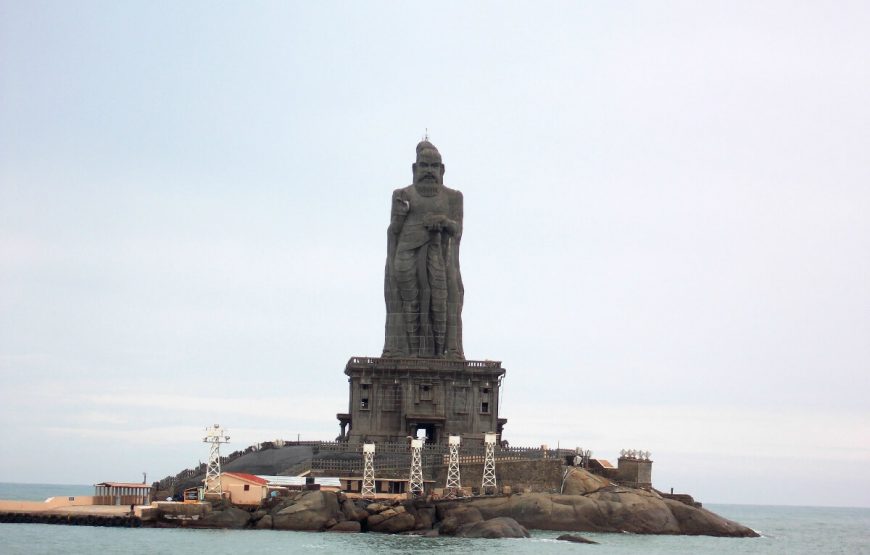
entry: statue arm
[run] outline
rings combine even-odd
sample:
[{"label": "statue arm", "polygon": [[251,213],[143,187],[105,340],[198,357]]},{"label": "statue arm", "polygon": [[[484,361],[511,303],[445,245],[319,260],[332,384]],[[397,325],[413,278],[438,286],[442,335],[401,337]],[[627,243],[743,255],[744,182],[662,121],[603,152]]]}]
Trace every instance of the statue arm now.
[{"label": "statue arm", "polygon": [[463,199],[461,193],[457,191],[450,191],[449,196],[448,215],[438,214],[430,214],[424,217],[423,221],[425,226],[432,231],[443,231],[452,237],[457,241],[461,239],[462,229],[463,209],[462,204]]},{"label": "statue arm", "polygon": [[450,198],[449,210],[450,209],[448,224],[444,226],[448,229],[448,233],[458,242],[461,238],[463,227],[463,194],[459,191],[454,191]]},{"label": "statue arm", "polygon": [[392,260],[395,255],[398,243],[398,238],[406,220],[410,205],[404,194],[403,189],[398,189],[393,192],[392,198],[390,222],[388,229],[388,248],[387,257],[388,271]]},{"label": "statue arm", "polygon": [[403,226],[410,208],[410,203],[405,197],[402,190],[398,189],[393,192],[391,207],[391,217],[390,224],[388,228],[388,232],[391,237],[398,236]]}]

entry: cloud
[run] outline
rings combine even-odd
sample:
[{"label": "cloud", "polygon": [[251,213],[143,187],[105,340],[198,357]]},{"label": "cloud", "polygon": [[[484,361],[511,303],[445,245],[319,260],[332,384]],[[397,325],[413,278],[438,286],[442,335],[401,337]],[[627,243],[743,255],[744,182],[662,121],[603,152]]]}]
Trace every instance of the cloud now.
[{"label": "cloud", "polygon": [[190,443],[192,438],[196,437],[198,432],[196,428],[179,426],[171,427],[160,427],[136,429],[132,428],[108,428],[65,426],[45,426],[38,430],[50,436],[61,436],[67,438],[92,439],[115,443],[119,442],[135,447],[162,446],[176,444]]},{"label": "cloud", "polygon": [[270,420],[284,421],[288,419],[299,420],[317,420],[307,415],[315,415],[322,411],[324,403],[331,403],[334,398],[328,397],[299,396],[289,392],[285,395],[262,395],[229,397],[174,394],[142,394],[126,392],[102,394],[81,394],[82,403],[91,406],[116,407],[126,409],[144,410],[148,413],[155,414],[162,412],[176,416],[187,413],[210,414],[225,421],[233,416],[250,417],[265,421]]},{"label": "cloud", "polygon": [[[600,406],[589,404],[578,406],[576,411],[558,410],[536,404],[532,406],[516,407],[505,433],[508,440],[514,437],[520,441],[540,441],[542,430],[546,430],[545,438],[554,446],[559,441],[563,447],[581,446],[599,452],[604,458],[613,457],[623,448],[648,449],[654,453],[665,451],[677,455],[694,454],[732,456],[739,452],[754,457],[801,456],[823,461],[861,461],[870,463],[870,445],[860,440],[870,428],[870,415],[858,410],[833,411],[790,408],[765,408],[733,406],[666,405],[628,405]],[[511,421],[518,422],[512,429]]]}]

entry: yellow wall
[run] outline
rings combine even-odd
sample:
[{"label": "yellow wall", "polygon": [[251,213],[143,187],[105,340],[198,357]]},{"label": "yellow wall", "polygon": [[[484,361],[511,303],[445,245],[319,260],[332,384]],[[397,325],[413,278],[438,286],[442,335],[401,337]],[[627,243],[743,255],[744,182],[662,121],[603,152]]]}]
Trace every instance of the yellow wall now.
[{"label": "yellow wall", "polygon": [[0,500],[0,510],[6,510],[39,511],[61,507],[76,506],[88,506],[94,504],[94,496],[74,496],[72,501],[67,497],[51,497],[42,502],[30,501]]},{"label": "yellow wall", "polygon": [[[257,485],[226,475],[221,475],[221,484],[222,490],[230,495],[230,500],[233,504],[246,505],[258,505],[262,499],[266,497],[268,489],[265,485]],[[244,485],[249,485],[249,491],[244,491]]]}]

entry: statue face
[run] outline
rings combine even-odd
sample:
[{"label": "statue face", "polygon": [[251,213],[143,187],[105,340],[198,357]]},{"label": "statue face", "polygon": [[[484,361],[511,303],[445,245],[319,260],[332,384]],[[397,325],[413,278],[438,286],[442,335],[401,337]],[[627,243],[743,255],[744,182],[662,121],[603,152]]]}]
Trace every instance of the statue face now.
[{"label": "statue face", "polygon": [[413,174],[415,183],[434,184],[441,184],[443,179],[444,166],[441,162],[440,156],[430,151],[423,151],[418,158],[416,163],[412,165]]}]

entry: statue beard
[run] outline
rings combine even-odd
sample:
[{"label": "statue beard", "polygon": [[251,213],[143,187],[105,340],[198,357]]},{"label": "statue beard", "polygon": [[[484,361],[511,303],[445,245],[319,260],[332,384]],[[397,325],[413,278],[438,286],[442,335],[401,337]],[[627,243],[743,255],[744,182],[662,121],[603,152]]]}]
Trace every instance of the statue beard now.
[{"label": "statue beard", "polygon": [[440,190],[442,186],[440,183],[434,182],[424,182],[423,181],[415,183],[415,188],[418,193],[422,196],[427,197],[431,197],[437,195]]}]

